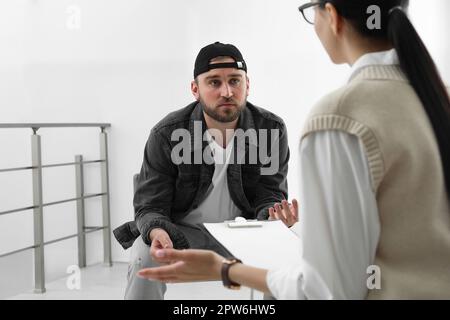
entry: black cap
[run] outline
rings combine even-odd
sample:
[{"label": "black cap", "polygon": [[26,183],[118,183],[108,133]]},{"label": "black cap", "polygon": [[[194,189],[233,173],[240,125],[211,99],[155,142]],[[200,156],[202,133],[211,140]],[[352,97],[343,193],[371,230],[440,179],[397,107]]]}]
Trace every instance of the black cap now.
[{"label": "black cap", "polygon": [[[201,49],[197,57],[195,62],[194,73],[194,78],[203,73],[207,72],[212,69],[223,68],[234,68],[238,69],[243,70],[247,73],[247,67],[245,62],[240,51],[233,45],[229,44],[225,44],[218,42],[216,42]],[[224,63],[210,64],[210,60],[220,56],[227,56],[232,58],[236,61],[233,63]]]}]

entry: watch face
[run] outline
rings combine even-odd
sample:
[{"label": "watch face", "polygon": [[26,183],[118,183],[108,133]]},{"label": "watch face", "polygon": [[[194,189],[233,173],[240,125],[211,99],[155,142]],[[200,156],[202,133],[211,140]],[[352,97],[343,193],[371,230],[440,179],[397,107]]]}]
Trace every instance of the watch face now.
[{"label": "watch face", "polygon": [[225,260],[224,262],[230,265],[235,264],[233,263],[237,263],[237,260],[235,259],[231,259],[233,260]]},{"label": "watch face", "polygon": [[241,260],[234,258],[232,259],[226,259],[222,262],[232,265],[230,264],[241,263]]}]

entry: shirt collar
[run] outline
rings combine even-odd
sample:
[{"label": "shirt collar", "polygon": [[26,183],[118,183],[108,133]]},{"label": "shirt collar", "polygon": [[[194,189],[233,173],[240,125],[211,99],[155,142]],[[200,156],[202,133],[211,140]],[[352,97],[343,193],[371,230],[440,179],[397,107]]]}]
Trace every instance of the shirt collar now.
[{"label": "shirt collar", "polygon": [[375,52],[365,54],[358,59],[352,66],[350,74],[349,81],[362,69],[368,66],[377,65],[399,65],[399,59],[397,53],[395,49],[385,51]]}]

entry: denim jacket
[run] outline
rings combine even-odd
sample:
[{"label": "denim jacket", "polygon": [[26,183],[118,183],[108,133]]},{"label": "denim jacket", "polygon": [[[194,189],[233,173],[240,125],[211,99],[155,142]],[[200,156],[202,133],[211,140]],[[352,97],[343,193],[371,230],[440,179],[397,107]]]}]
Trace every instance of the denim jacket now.
[{"label": "denim jacket", "polygon": [[[143,163],[137,182],[134,197],[135,221],[128,222],[114,230],[114,235],[124,249],[129,248],[140,234],[145,243],[150,245],[149,232],[155,228],[163,228],[169,235],[176,249],[190,248],[186,236],[175,226],[203,201],[211,184],[215,166],[206,161],[176,164],[173,160],[173,152],[180,139],[173,141],[173,132],[178,129],[185,129],[184,132],[189,133],[190,147],[187,152],[193,154],[208,147],[208,142],[203,140],[203,135],[207,128],[204,118],[202,107],[197,101],[182,109],[169,114],[152,129],[145,147]],[[287,178],[289,155],[286,127],[282,119],[270,112],[248,102],[239,117],[237,128],[242,130],[255,129],[257,139],[244,139],[243,144],[246,161],[230,163],[227,170],[228,185],[231,199],[242,212],[244,218],[264,220],[268,218],[268,208],[288,197],[287,190]],[[271,152],[278,152],[278,166],[273,174],[260,174],[263,170],[271,165],[260,154],[261,144],[260,129],[266,129],[269,136],[266,153],[270,158]],[[271,139],[273,129],[278,129],[278,144],[274,151],[270,148],[274,145]],[[258,150],[257,161],[250,161],[250,150]],[[198,132],[199,124],[201,124],[202,131]]]}]

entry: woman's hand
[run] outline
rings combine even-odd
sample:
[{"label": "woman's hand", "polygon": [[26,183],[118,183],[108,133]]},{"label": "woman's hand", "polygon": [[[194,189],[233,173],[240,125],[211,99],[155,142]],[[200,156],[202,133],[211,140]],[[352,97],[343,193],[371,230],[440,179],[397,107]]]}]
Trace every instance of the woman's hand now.
[{"label": "woman's hand", "polygon": [[191,249],[187,250],[164,249],[160,250],[157,250],[155,254],[160,260],[171,261],[171,264],[158,267],[142,269],[138,272],[138,276],[148,279],[174,283],[179,282],[207,281],[210,280],[221,280],[221,272],[223,257],[212,251],[206,250],[195,250]]},{"label": "woman's hand", "polygon": [[292,204],[293,205],[289,204],[287,200],[282,200],[281,205],[277,203],[271,208],[269,208],[269,220],[280,220],[288,227],[292,227],[295,223],[299,221],[298,208],[298,203],[296,199],[293,199]]}]

